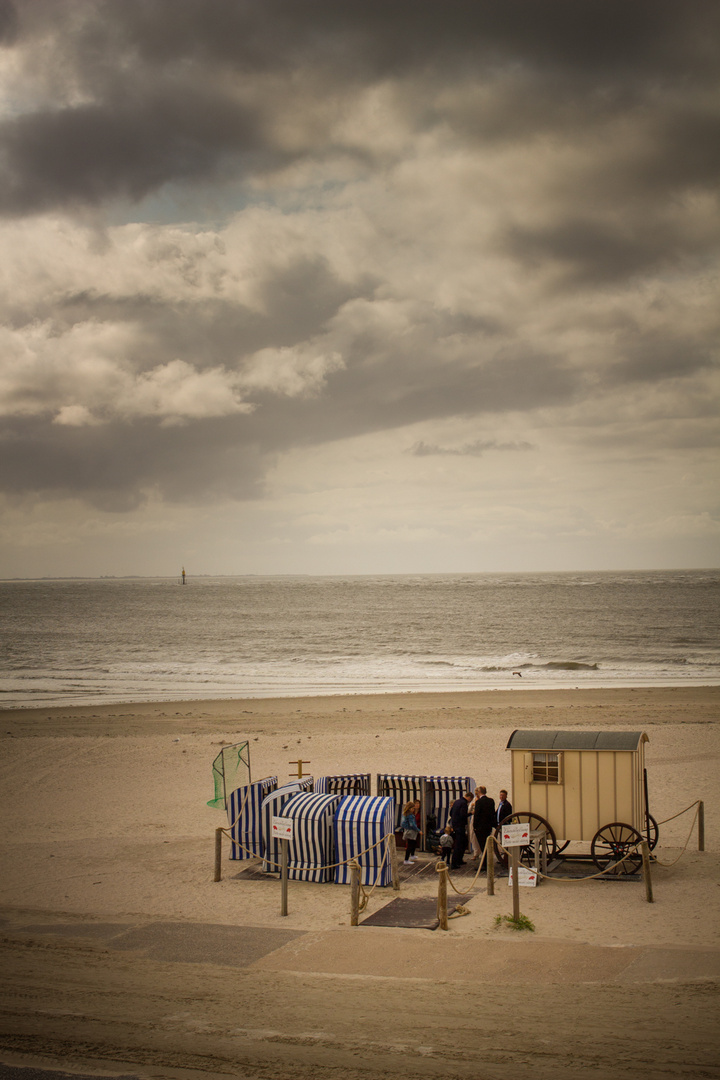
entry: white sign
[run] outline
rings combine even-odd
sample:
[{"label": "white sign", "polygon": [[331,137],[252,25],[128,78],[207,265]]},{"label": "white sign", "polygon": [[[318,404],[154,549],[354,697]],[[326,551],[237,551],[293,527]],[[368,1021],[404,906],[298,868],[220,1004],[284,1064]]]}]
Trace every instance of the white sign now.
[{"label": "white sign", "polygon": [[[521,865],[518,868],[518,886],[522,886],[533,887],[538,885],[538,875],[535,871]],[[510,868],[508,885],[512,885],[512,877],[513,879],[512,866]]]},{"label": "white sign", "polygon": [[501,842],[503,847],[528,845],[530,842],[530,827],[529,823],[521,823],[519,824],[509,824],[501,826],[502,832],[502,838]]},{"label": "white sign", "polygon": [[289,840],[293,838],[293,819],[273,816],[271,828],[273,837]]}]

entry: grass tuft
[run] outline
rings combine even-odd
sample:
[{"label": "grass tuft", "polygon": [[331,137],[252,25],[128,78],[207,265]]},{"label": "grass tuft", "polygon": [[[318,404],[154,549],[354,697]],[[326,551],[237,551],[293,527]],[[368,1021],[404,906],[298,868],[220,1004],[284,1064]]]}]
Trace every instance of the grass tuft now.
[{"label": "grass tuft", "polygon": [[517,919],[510,915],[496,915],[495,922],[496,927],[506,924],[516,930],[527,930],[533,932],[535,931],[535,924],[526,916],[521,913]]}]

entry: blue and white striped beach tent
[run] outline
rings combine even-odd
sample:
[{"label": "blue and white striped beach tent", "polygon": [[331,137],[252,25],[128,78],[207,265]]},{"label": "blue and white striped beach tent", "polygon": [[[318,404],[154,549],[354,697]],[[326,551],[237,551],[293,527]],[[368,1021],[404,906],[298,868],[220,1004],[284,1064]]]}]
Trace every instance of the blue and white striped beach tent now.
[{"label": "blue and white striped beach tent", "polygon": [[411,801],[422,801],[424,787],[425,797],[425,815],[434,817],[438,828],[445,826],[451,804],[467,791],[474,791],[475,781],[472,777],[462,776],[432,776],[389,774],[378,774],[378,794],[393,797],[395,804],[395,829],[399,828],[403,805]]},{"label": "blue and white striped beach tent", "polygon": [[272,816],[284,816],[283,808],[292,796],[300,792],[312,791],[313,777],[308,777],[298,781],[292,781],[280,786],[266,796],[261,807],[261,823],[263,846],[262,850],[263,860],[262,870],[267,873],[280,873],[281,852],[280,841],[272,836]]},{"label": "blue and white striped beach tent", "polygon": [[293,836],[288,845],[288,878],[295,880],[326,882],[332,880],[333,870],[328,868],[335,860],[333,838],[333,817],[342,796],[335,795],[308,793],[296,793],[283,807],[282,816],[293,819]]},{"label": "blue and white striped beach tent", "polygon": [[378,774],[378,796],[390,796],[394,802],[395,813],[394,818],[394,828],[398,829],[402,814],[402,808],[408,801],[421,801],[422,782],[425,778],[418,775]]},{"label": "blue and white striped beach tent", "polygon": [[436,821],[436,828],[443,830],[448,821],[450,806],[466,792],[474,793],[476,782],[472,777],[460,776],[441,777],[437,776],[427,776],[426,781],[426,791],[428,795],[432,792],[431,808],[426,812],[434,814]]},{"label": "blue and white striped beach tent", "polygon": [[374,846],[389,834],[391,844],[395,845],[394,830],[394,800],[390,797],[362,796],[347,796],[342,798],[337,808],[334,819],[335,861],[344,864],[335,867],[334,882],[344,884],[350,881],[350,871],[346,863],[348,859],[357,858],[360,865],[360,880],[363,885],[390,885],[392,878],[392,868],[390,854],[385,843]]},{"label": "blue and white striped beach tent", "polygon": [[359,774],[355,773],[340,775],[319,777],[315,782],[314,791],[318,793],[348,795],[370,795],[370,773]]},{"label": "blue and white striped beach tent", "polygon": [[264,799],[277,785],[277,777],[273,776],[236,789],[230,795],[227,806],[228,819],[231,835],[230,860],[243,860],[262,855],[262,835],[261,806]]}]

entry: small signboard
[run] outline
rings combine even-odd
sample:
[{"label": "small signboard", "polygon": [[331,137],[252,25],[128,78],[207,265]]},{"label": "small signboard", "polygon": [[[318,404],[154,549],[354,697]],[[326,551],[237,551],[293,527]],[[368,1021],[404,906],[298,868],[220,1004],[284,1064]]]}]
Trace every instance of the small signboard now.
[{"label": "small signboard", "polygon": [[[518,871],[518,886],[534,887],[538,885],[538,874],[533,870],[519,864]],[[509,878],[508,884],[512,885],[513,878],[512,867],[510,867]]]},{"label": "small signboard", "polygon": [[271,826],[272,836],[280,839],[291,840],[293,836],[293,819],[273,816]]},{"label": "small signboard", "polygon": [[521,823],[519,824],[509,824],[501,826],[502,832],[502,836],[501,841],[503,848],[528,845],[530,842],[530,823]]}]

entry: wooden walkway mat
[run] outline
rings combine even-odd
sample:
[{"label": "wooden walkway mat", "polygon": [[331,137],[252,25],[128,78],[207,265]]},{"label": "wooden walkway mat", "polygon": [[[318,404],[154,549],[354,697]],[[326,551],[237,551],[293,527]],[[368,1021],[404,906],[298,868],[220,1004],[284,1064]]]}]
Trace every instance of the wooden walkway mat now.
[{"label": "wooden walkway mat", "polygon": [[[439,922],[437,915],[437,897],[412,899],[396,898],[374,913],[361,921],[360,926],[385,926],[392,927],[437,929]],[[452,899],[448,898],[448,915],[455,911],[457,907],[470,899],[473,894],[455,895]]]}]

